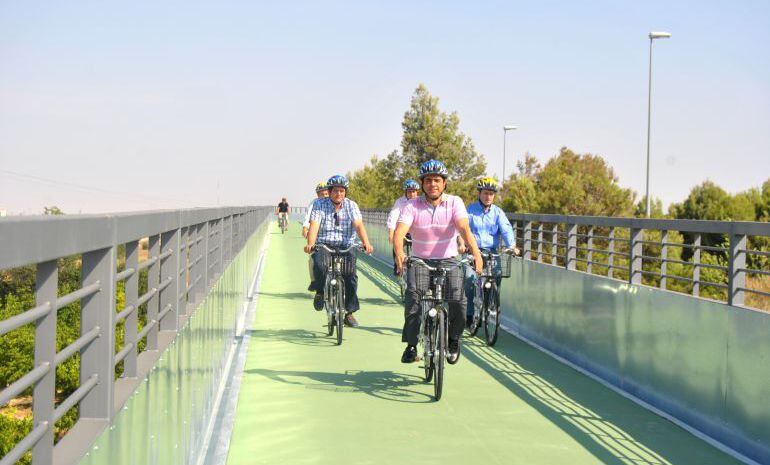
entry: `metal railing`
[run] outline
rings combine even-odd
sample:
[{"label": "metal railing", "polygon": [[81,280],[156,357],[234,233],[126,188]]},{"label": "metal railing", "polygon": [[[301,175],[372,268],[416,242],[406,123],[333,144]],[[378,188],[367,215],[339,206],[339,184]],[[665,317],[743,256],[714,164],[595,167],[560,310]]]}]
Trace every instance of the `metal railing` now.
[{"label": "metal railing", "polygon": [[[33,464],[72,463],[81,457],[92,440],[107,426],[185,323],[210,287],[273,209],[266,207],[244,207],[182,210],[109,215],[0,218],[0,270],[35,265],[35,307],[0,322],[0,336],[34,323],[34,368],[0,391],[0,408],[31,387],[33,402],[33,426],[31,432],[0,460],[0,465],[11,465],[31,450]],[[57,311],[75,302],[80,302],[80,337],[56,352]],[[77,354],[80,358],[80,385],[66,398],[55,404],[56,367]],[[65,295],[58,296],[58,259],[80,254],[81,288]],[[79,418],[70,431],[54,447],[54,424],[74,406],[79,406]],[[126,306],[116,310],[116,287],[123,282]],[[122,323],[125,329],[122,347],[116,347],[116,327]],[[139,295],[139,276],[146,269],[147,291]],[[125,267],[118,269],[118,249],[125,246]],[[138,315],[141,306],[146,306],[146,320],[141,328]],[[147,258],[139,262],[140,251],[145,246]],[[115,370],[122,363],[122,371]]]},{"label": "metal railing", "polygon": [[[517,236],[517,244],[525,259],[624,281],[726,302],[732,305],[770,310],[770,223],[597,217],[537,214],[508,214]],[[388,210],[369,209],[363,211],[365,221],[385,225]]]}]

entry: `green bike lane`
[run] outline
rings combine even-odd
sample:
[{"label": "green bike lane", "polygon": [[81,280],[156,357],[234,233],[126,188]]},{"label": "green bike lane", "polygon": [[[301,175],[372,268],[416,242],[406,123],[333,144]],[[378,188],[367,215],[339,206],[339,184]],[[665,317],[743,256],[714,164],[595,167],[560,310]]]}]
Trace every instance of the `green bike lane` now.
[{"label": "green bike lane", "polygon": [[342,347],[325,334],[325,314],[312,309],[312,294],[306,291],[308,280],[307,255],[302,252],[303,239],[295,222],[284,236],[274,226],[259,292],[256,316],[249,330],[250,339],[227,464],[474,464],[735,464],[740,462],[565,365],[503,332],[495,348],[487,348],[479,339],[465,338],[460,363],[446,368],[444,395],[439,403],[432,400],[433,386],[423,382],[421,364],[401,365],[403,308],[398,301],[398,287],[389,277],[389,268],[370,258],[359,258],[360,328],[346,328]]}]

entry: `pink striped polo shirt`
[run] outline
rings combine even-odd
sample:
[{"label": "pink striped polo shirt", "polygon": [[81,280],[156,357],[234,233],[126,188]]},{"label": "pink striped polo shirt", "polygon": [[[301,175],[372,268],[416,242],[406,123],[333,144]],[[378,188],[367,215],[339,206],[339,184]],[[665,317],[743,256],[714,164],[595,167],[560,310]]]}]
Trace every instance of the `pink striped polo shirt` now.
[{"label": "pink striped polo shirt", "polygon": [[455,222],[460,219],[467,219],[468,215],[463,200],[457,196],[447,194],[443,194],[440,204],[435,208],[427,202],[423,196],[410,200],[405,204],[401,211],[398,222],[409,225],[412,238],[412,253],[417,257],[425,259],[438,259],[454,257],[458,254],[456,238],[457,230]]}]

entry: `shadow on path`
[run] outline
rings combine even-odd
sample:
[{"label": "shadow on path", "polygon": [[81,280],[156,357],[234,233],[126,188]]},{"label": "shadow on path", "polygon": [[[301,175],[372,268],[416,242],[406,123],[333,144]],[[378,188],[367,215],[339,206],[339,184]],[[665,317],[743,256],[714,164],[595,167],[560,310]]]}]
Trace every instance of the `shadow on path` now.
[{"label": "shadow on path", "polygon": [[315,331],[311,331],[304,329],[251,329],[247,331],[250,337],[290,343],[299,345],[316,346],[336,346],[336,339],[326,335],[326,332]]},{"label": "shadow on path", "polygon": [[381,399],[389,401],[413,403],[428,403],[433,401],[432,396],[413,389],[413,387],[423,384],[422,377],[389,371],[371,371],[349,370],[342,372],[282,371],[265,369],[249,369],[247,373],[262,375],[272,380],[288,384],[301,385],[308,389],[325,390],[343,393],[363,393]]}]

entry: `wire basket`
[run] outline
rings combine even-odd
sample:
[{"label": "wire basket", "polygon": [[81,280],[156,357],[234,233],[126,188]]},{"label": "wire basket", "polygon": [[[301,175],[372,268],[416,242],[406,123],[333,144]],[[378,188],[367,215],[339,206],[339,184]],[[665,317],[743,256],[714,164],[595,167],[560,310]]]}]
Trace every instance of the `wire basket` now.
[{"label": "wire basket", "polygon": [[492,256],[484,255],[485,266],[482,275],[484,277],[507,278],[511,276],[511,266],[513,255],[508,253],[503,253],[496,256]]},{"label": "wire basket", "polygon": [[[444,278],[442,289],[443,300],[457,301],[461,301],[464,295],[464,282],[462,268],[458,266],[450,267]],[[427,293],[430,288],[431,271],[418,264],[410,263],[410,267],[414,275],[416,287],[420,296],[421,300],[436,300]]]},{"label": "wire basket", "polygon": [[339,270],[343,276],[349,276],[355,274],[356,268],[356,259],[354,255],[336,255],[328,254],[325,265],[327,268],[331,265],[333,270],[335,267],[334,262],[335,260],[339,261]]}]

